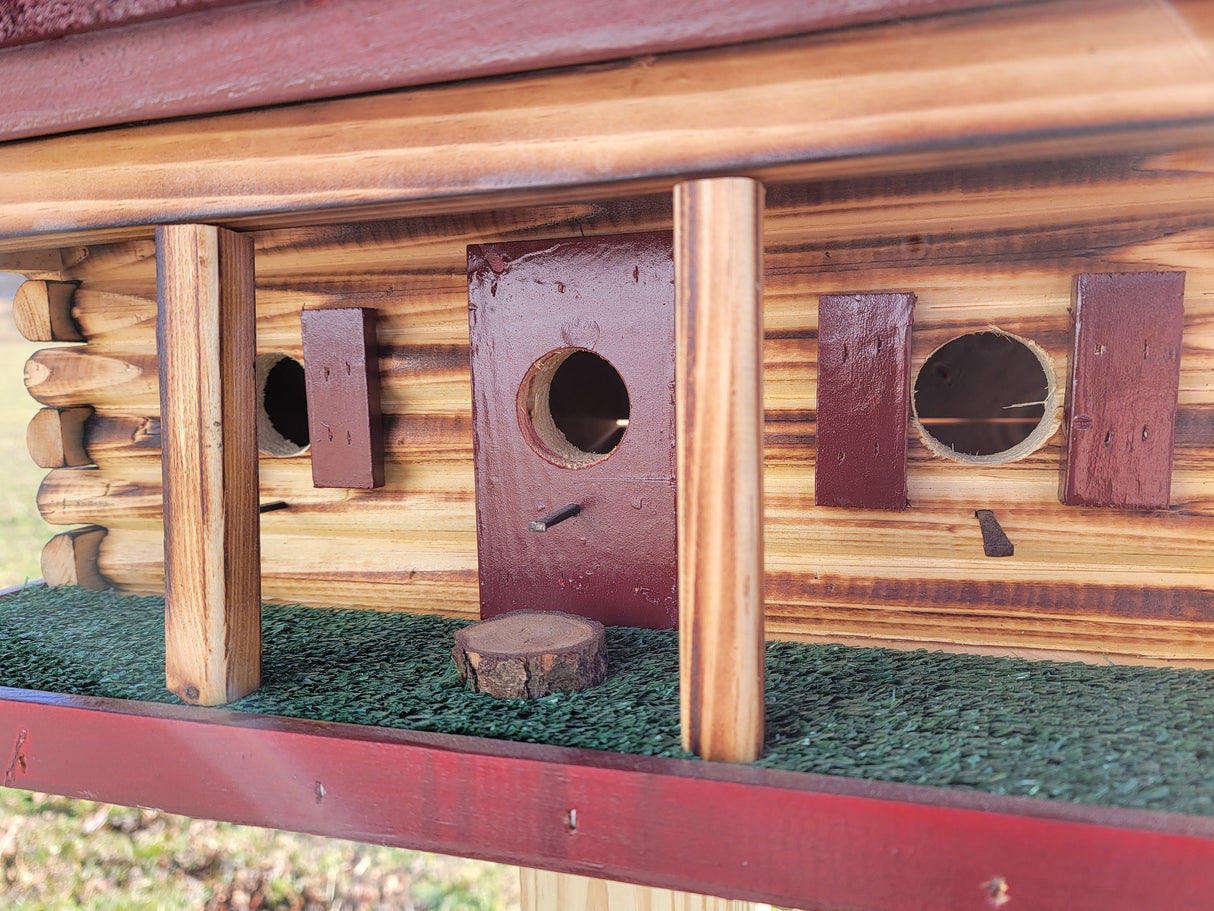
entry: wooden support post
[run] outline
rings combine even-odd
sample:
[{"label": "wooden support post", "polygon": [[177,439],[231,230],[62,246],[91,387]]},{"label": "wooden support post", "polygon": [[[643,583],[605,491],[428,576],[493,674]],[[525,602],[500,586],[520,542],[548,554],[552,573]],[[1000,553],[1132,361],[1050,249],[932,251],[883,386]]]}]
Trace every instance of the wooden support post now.
[{"label": "wooden support post", "polygon": [[168,688],[187,701],[209,705],[232,701],[252,691],[260,683],[260,583],[258,485],[255,408],[255,333],[253,247],[251,238],[209,226],[179,225],[157,228],[158,321],[165,540],[166,674]]},{"label": "wooden support post", "polygon": [[760,907],[770,910],[770,906],[758,906],[750,902],[591,878],[577,875],[520,867],[520,903],[522,911],[759,911]]},{"label": "wooden support post", "polygon": [[41,556],[41,569],[45,582],[50,586],[74,585],[93,590],[105,590],[111,587],[98,568],[99,547],[107,532],[103,527],[92,525],[71,530],[55,536],[44,546]]},{"label": "wooden support post", "polygon": [[762,185],[745,177],[690,181],[675,187],[676,367],[681,722],[683,747],[711,760],[748,762],[761,755],[764,735],[763,516],[762,487],[763,429],[762,392]]}]

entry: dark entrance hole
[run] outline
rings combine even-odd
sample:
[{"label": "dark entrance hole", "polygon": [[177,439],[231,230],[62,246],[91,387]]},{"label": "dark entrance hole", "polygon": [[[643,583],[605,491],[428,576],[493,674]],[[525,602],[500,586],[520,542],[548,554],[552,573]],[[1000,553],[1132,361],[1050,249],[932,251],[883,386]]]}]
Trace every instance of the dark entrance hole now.
[{"label": "dark entrance hole", "polygon": [[917,376],[914,394],[915,415],[929,446],[935,453],[962,461],[982,463],[1009,461],[1026,454],[1048,438],[1054,407],[1054,380],[1047,356],[1035,344],[1001,332],[987,331],[961,336],[943,345],[927,359]]},{"label": "dark entrance hole", "polygon": [[305,373],[302,365],[294,358],[282,353],[260,355],[257,360],[257,377],[259,396],[258,425],[258,450],[270,455],[287,456],[302,453],[309,444]]},{"label": "dark entrance hole", "polygon": [[519,389],[520,424],[529,443],[544,458],[564,467],[582,468],[602,460],[616,450],[626,433],[630,418],[630,403],[626,386],[618,371],[604,358],[588,350],[572,348],[553,351],[536,361],[529,370]]}]

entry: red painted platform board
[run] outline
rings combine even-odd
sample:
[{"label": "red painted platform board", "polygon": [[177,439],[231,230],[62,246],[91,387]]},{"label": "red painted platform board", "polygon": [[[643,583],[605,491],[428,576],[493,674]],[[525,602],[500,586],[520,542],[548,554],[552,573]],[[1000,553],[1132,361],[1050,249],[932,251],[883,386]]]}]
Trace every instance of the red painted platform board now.
[{"label": "red painted platform board", "polygon": [[1054,911],[1208,911],[1214,882],[1214,820],[879,783],[686,760],[674,760],[251,715],[223,711],[0,689],[0,725],[5,785],[222,820],[307,832],[803,908],[881,911],[985,911],[999,907]]},{"label": "red painted platform board", "polygon": [[[486,618],[517,609],[557,610],[586,616],[608,625],[673,628],[678,618],[675,506],[674,319],[673,237],[667,232],[469,246],[468,282],[481,615]],[[555,403],[562,388],[592,417],[612,367],[627,390],[627,405],[619,403],[623,434],[609,455],[542,443],[544,403]],[[565,386],[553,375],[551,390],[538,398],[519,394],[534,366],[567,352],[598,366],[572,375]],[[570,504],[581,506],[579,514],[542,532],[529,531],[530,523]]]}]

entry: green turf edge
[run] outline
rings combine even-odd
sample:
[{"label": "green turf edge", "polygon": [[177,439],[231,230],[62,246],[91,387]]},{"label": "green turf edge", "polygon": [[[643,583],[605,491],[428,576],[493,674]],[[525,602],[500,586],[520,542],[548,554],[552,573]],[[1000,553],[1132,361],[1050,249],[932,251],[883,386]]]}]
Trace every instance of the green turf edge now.
[{"label": "green turf edge", "polygon": [[[1214,672],[1024,660],[928,652],[777,642],[767,644],[766,753],[757,766],[1205,816],[1214,813]],[[578,693],[507,702],[466,690],[449,658],[453,632],[467,621],[403,613],[266,605],[263,612],[263,687],[229,707],[239,711],[671,757],[686,757],[679,740],[677,633],[616,627],[607,630],[611,670],[603,685]],[[177,702],[163,687],[163,599],[31,586],[0,601],[0,684],[31,689],[159,702]]]}]

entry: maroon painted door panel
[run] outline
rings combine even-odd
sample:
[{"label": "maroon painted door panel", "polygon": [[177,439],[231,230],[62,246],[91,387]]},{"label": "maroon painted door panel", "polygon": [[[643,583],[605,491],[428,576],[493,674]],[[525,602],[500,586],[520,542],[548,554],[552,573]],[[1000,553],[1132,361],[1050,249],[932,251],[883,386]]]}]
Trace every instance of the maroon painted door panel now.
[{"label": "maroon painted door panel", "polygon": [[907,454],[910,411],[910,343],[913,307],[916,299],[913,293],[821,295],[819,304],[815,503],[822,506],[901,510],[907,505]]},{"label": "maroon painted door panel", "polygon": [[[469,246],[468,269],[478,541],[482,617],[522,608],[569,611],[609,624],[664,628],[677,622],[675,532],[674,367],[674,308],[672,235],[662,232],[609,237]],[[581,507],[559,522],[537,522],[571,504]]]},{"label": "maroon painted door panel", "polygon": [[383,436],[375,310],[365,308],[328,308],[302,311],[301,328],[305,367],[313,480],[316,487],[372,489],[384,485]]},{"label": "maroon painted door panel", "polygon": [[1060,499],[1066,505],[1167,509],[1169,500],[1184,316],[1183,305],[1185,272],[1132,272],[1077,275],[1074,288],[1072,343],[1066,406],[1066,449]]}]

